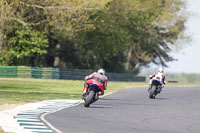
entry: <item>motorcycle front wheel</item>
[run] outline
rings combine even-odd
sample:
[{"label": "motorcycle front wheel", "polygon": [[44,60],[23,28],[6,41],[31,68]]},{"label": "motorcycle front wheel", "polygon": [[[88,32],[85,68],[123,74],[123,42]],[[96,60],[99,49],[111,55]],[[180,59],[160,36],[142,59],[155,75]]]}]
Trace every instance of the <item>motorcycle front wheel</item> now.
[{"label": "motorcycle front wheel", "polygon": [[87,107],[89,107],[92,102],[95,95],[95,92],[92,90],[91,90],[86,98],[84,106]]}]

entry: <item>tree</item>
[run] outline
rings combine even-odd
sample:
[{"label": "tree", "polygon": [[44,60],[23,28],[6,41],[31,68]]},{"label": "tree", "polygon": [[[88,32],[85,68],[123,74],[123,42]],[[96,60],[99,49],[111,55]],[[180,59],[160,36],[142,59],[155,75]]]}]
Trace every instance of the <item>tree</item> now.
[{"label": "tree", "polygon": [[[14,0],[2,0],[1,5],[1,14],[7,14],[5,15],[1,15],[0,38],[2,40],[0,45],[1,51],[0,55],[1,64],[43,66],[69,68],[96,69],[103,66],[107,71],[114,72],[133,72],[138,73],[142,66],[147,66],[151,62],[165,66],[167,62],[174,60],[174,59],[168,55],[171,50],[171,45],[176,45],[175,42],[184,30],[185,17],[180,12],[184,6],[184,1],[180,0],[107,0],[64,0],[60,1],[50,0]],[[8,61],[5,57],[10,57],[12,54],[12,58]],[[18,59],[16,63],[16,58]]]},{"label": "tree", "polygon": [[[14,28],[13,30],[14,27],[10,28],[11,29],[7,28],[6,33],[6,34],[9,39],[5,39],[5,42],[3,43],[7,44],[4,48],[0,55],[1,59],[1,63],[4,65],[28,65],[37,66],[39,55],[46,53],[46,52],[45,48],[48,47],[48,41],[46,36],[42,33],[38,31],[29,29],[28,28],[18,24],[14,23],[11,25],[14,26],[15,24],[15,31],[13,32]],[[35,62],[30,62],[31,58],[33,60],[34,58]]]},{"label": "tree", "polygon": [[[127,71],[138,72],[142,66],[146,66],[152,62],[166,66],[166,62],[171,61],[174,59],[168,55],[171,50],[169,45],[174,45],[181,32],[184,30],[184,25],[185,19],[177,13],[183,5],[183,2],[179,2],[168,1],[168,2],[161,0],[160,1],[154,0],[135,1],[131,0],[114,0],[107,3],[104,10],[98,10],[95,12],[90,12],[90,16],[88,22],[92,25],[90,29],[83,30],[78,37],[79,44],[83,43],[81,49],[85,51],[83,55],[87,57],[82,59],[86,61],[88,67],[99,68],[97,67],[102,66],[110,71],[119,72]],[[171,10],[172,7],[178,10]],[[172,13],[177,15],[172,16]]]}]

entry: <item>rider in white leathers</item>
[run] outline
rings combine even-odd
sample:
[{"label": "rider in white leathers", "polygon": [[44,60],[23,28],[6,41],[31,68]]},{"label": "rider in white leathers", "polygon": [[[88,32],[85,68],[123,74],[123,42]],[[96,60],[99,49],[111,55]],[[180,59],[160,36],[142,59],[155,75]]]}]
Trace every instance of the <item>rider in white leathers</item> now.
[{"label": "rider in white leathers", "polygon": [[155,80],[159,81],[161,85],[161,90],[163,88],[166,83],[165,75],[162,73],[164,72],[162,68],[159,68],[157,73],[155,73],[149,76],[150,79],[149,84],[149,90],[151,87],[152,81]]}]

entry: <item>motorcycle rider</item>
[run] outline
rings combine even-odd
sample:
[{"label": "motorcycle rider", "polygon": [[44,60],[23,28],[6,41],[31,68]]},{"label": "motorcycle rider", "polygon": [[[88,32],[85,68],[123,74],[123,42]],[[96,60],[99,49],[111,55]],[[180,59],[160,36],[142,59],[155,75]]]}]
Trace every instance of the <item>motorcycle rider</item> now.
[{"label": "motorcycle rider", "polygon": [[157,73],[155,73],[149,76],[150,79],[149,84],[149,91],[151,89],[152,81],[155,80],[159,81],[161,85],[160,92],[166,83],[165,75],[163,74],[164,72],[165,71],[161,68],[159,68]]},{"label": "motorcycle rider", "polygon": [[107,88],[107,84],[108,78],[105,74],[105,70],[101,68],[102,69],[100,69],[96,72],[94,72],[87,76],[85,78],[84,88],[82,94],[82,98],[86,96],[85,95],[87,91],[88,88],[87,83],[95,83],[100,87],[100,91],[97,92],[97,99],[100,95],[104,95],[104,90],[108,89]]}]

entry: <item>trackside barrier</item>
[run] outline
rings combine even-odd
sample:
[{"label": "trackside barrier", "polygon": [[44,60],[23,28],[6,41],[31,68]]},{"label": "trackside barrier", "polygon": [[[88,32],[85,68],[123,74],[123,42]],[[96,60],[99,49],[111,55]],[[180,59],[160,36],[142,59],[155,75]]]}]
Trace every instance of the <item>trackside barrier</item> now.
[{"label": "trackside barrier", "polygon": [[27,66],[18,66],[17,71],[18,69],[17,73],[18,71],[17,76],[19,78],[31,78],[32,76],[32,68]]},{"label": "trackside barrier", "polygon": [[33,67],[32,70],[32,78],[41,79],[43,75],[42,76],[43,72],[43,70],[44,69],[40,68],[35,67],[37,68]]},{"label": "trackside barrier", "polygon": [[92,73],[94,71],[89,70],[85,70],[75,69],[61,69],[60,72],[60,79],[67,79],[71,80],[69,79],[74,80],[83,80],[86,78],[84,77]]},{"label": "trackside barrier", "polygon": [[51,74],[51,79],[60,79],[60,69],[58,68],[53,68]]},{"label": "trackside barrier", "polygon": [[3,66],[0,66],[0,77],[11,77],[9,78],[13,77],[13,78],[17,77],[17,73],[18,71],[16,66],[5,66],[7,67]]},{"label": "trackside barrier", "polygon": [[[45,79],[58,79],[77,80],[84,80],[86,76],[92,73],[94,71],[90,70],[73,69],[69,69],[51,68],[34,67],[22,66],[0,66],[0,77],[17,78],[26,78]],[[132,74],[127,74],[111,73],[107,73],[107,75],[109,79],[109,81],[130,81],[145,82],[145,77],[140,76],[136,76]]]},{"label": "trackside barrier", "polygon": [[145,77],[140,76],[136,76],[132,74],[125,74],[111,73],[106,74],[108,75],[109,81],[134,81],[141,82],[145,82],[146,78],[145,80]]}]

